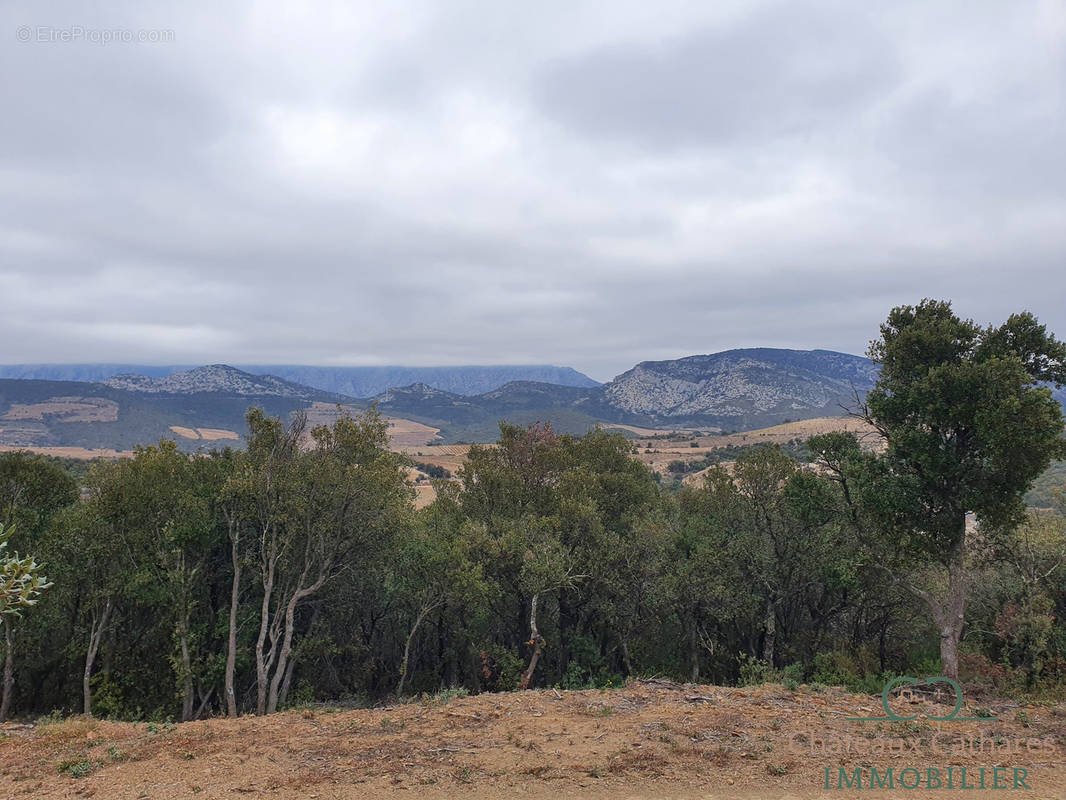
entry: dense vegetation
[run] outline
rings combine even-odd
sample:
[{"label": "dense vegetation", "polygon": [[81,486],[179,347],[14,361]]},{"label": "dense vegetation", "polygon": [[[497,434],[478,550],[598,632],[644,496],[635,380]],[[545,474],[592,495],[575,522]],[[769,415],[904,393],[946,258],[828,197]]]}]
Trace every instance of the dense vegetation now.
[{"label": "dense vegetation", "polygon": [[[1052,509],[1022,513],[1019,497],[1062,448],[1062,416],[1031,364],[1062,366],[1061,346],[1024,314],[999,329],[975,333],[942,305],[924,304],[892,316],[879,355],[891,367],[866,411],[889,441],[884,451],[864,451],[849,434],[824,434],[799,447],[756,446],[739,449],[731,466],[712,464],[700,485],[665,491],[622,436],[597,430],[582,437],[558,435],[548,426],[502,424],[497,446],[474,446],[456,480],[439,480],[437,502],[416,512],[403,458],[387,449],[386,424],[375,410],[309,431],[300,413],[285,421],[252,409],[246,450],[187,455],[169,441],[138,449],[134,458],[98,463],[77,481],[56,461],[23,453],[0,455],[0,518],[15,550],[35,554],[52,584],[20,618],[5,614],[4,713],[82,712],[126,718],[193,718],[206,714],[259,712],[311,701],[359,703],[455,686],[474,692],[532,686],[607,686],[639,673],[718,682],[808,681],[877,689],[887,674],[947,670],[1000,691],[1059,694],[1066,691],[1066,521]],[[952,664],[939,662],[945,633],[934,603],[952,603],[966,600]],[[965,511],[977,511],[981,526],[960,534]],[[924,494],[950,480],[957,482],[950,496]],[[923,352],[933,368],[909,368]]]}]

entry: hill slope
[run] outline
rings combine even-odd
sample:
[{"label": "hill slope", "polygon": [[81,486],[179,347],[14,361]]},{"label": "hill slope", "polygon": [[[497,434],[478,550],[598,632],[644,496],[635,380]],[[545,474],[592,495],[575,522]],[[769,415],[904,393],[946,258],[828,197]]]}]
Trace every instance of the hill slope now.
[{"label": "hill slope", "polygon": [[842,406],[850,406],[872,386],[878,370],[867,358],[829,351],[802,351],[761,348],[695,356],[669,361],[643,362],[604,385],[590,388],[572,387],[520,380],[475,396],[460,396],[419,384],[395,389],[373,398],[386,413],[414,418],[441,428],[446,441],[481,441],[493,439],[499,419],[521,424],[537,421],[550,421],[560,432],[582,433],[599,422],[672,429],[686,427],[744,430],[776,424],[789,420],[840,415]]},{"label": "hill slope", "polygon": [[[123,374],[114,376],[103,382],[110,387],[151,395],[184,395],[202,393],[215,393],[248,397],[271,396],[294,398],[305,400],[326,400],[334,398],[331,394],[268,374],[254,375],[233,367],[219,364],[200,367],[191,370],[174,373],[164,377],[153,377],[136,374]],[[339,400],[349,399],[342,396],[334,396]]]},{"label": "hill slope", "polygon": [[431,367],[384,366],[380,367],[330,367],[274,365],[244,367],[250,371],[266,372],[306,385],[358,398],[369,398],[383,393],[390,388],[423,383],[433,388],[459,395],[471,396],[489,392],[513,381],[530,381],[576,387],[595,387],[599,383],[571,367],[546,365],[510,365]]},{"label": "hill slope", "polygon": [[643,362],[602,386],[602,404],[618,413],[643,416],[649,423],[679,424],[685,422],[742,428],[772,424],[783,420],[839,413],[841,405],[854,405],[856,392],[863,394],[871,388],[877,376],[877,367],[866,358],[826,350],[803,351],[760,348],[727,351],[710,355],[700,355],[669,361]]},{"label": "hill slope", "polygon": [[[0,384],[23,384],[22,393],[39,383],[33,403],[55,404],[57,398],[81,398],[86,403],[118,403],[119,411],[108,411],[115,419],[103,419],[104,411],[70,407],[38,409],[41,419],[22,419],[17,431],[10,430],[10,410],[0,406],[0,445],[17,433],[18,443],[59,444],[116,447],[153,441],[173,426],[204,427],[243,431],[243,414],[249,405],[260,405],[273,414],[285,414],[312,404],[344,404],[358,409],[376,401],[383,413],[438,428],[444,442],[495,441],[501,419],[524,426],[536,421],[551,422],[559,432],[582,434],[600,422],[669,429],[689,428],[746,430],[798,419],[837,415],[872,386],[877,368],[865,358],[823,350],[802,351],[761,348],[687,357],[670,361],[643,362],[604,385],[576,386],[518,379],[475,395],[449,391],[423,381],[388,388],[366,402],[273,375],[254,374],[220,364],[164,375],[120,374],[102,384],[72,383],[48,387],[45,382],[0,380]],[[136,417],[141,421],[132,429],[126,422]],[[127,394],[113,396],[100,389]],[[131,441],[133,431],[143,438]]]},{"label": "hill slope", "polygon": [[349,398],[296,384],[271,376],[255,376],[220,364],[160,378],[126,374],[105,383],[11,379],[0,379],[0,446],[105,448],[123,450],[139,444],[151,444],[164,437],[177,439],[183,446],[194,447],[218,439],[236,439],[245,431],[244,416],[250,405],[261,406],[268,414],[286,416],[298,409],[307,409],[316,403],[358,405]]}]

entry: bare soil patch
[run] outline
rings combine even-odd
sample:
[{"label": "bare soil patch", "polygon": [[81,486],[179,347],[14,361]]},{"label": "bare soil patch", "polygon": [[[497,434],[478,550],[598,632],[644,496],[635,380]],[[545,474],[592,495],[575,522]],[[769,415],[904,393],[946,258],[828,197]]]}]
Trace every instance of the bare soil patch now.
[{"label": "bare soil patch", "polygon": [[[304,798],[587,797],[594,798],[899,797],[901,792],[825,791],[827,768],[835,788],[837,769],[940,769],[966,767],[972,778],[981,767],[1023,768],[1028,789],[1011,793],[1026,798],[1066,798],[1066,706],[1021,707],[1008,701],[981,700],[999,719],[974,722],[854,722],[848,717],[876,715],[880,698],[834,690],[793,692],[779,686],[728,688],[646,681],[609,691],[528,691],[398,705],[371,710],[303,710],[260,718],[218,719],[171,726],[105,722],[77,718],[56,724],[0,727],[0,793],[7,797],[193,798],[250,797]],[[949,752],[956,737],[978,737],[990,743],[985,752]],[[859,746],[888,748],[875,755],[859,755],[838,748]],[[938,798],[943,792],[921,789],[902,792],[909,798]],[[969,797],[993,796],[992,788],[961,793]],[[1029,740],[1041,742],[1039,751],[1025,748]]]}]

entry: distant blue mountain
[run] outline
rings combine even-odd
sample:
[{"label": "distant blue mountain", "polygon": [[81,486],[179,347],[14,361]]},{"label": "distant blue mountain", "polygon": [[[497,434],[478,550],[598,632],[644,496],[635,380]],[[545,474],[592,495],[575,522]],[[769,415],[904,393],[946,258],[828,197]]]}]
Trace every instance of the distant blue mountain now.
[{"label": "distant blue mountain", "polygon": [[439,390],[465,396],[480,395],[516,381],[527,381],[573,387],[593,388],[599,383],[570,367],[547,365],[511,365],[420,367],[393,366],[371,367],[327,367],[288,365],[246,365],[239,368],[252,373],[266,373],[309,386],[358,398],[368,398],[384,393],[387,389],[421,383]]},{"label": "distant blue mountain", "polygon": [[[596,381],[569,367],[547,365],[510,365],[431,367],[384,366],[378,367],[345,367],[282,365],[236,365],[240,370],[255,374],[268,374],[328,392],[359,398],[372,397],[383,393],[389,388],[421,383],[451,393],[468,396],[489,392],[513,381],[529,381],[575,387],[594,387],[599,385]],[[133,364],[98,363],[94,364],[28,364],[0,366],[0,378],[102,382],[117,375],[137,374],[156,379],[192,369],[197,365],[150,366]]]}]

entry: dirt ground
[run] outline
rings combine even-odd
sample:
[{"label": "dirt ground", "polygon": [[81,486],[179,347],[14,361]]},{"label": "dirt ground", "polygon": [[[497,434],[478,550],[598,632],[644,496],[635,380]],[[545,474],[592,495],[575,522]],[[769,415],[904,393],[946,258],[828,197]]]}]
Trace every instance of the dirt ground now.
[{"label": "dirt ground", "polygon": [[[370,710],[311,709],[258,718],[218,719],[176,725],[102,722],[83,718],[31,725],[9,724],[0,728],[0,796],[15,798],[413,798],[612,798],[693,800],[697,798],[940,797],[944,790],[913,789],[876,791],[837,788],[839,770],[911,770],[904,782],[933,770],[968,769],[967,781],[975,785],[981,766],[986,769],[987,789],[953,791],[966,797],[991,796],[994,777],[1023,782],[1009,796],[1066,799],[1066,705],[1022,706],[1008,701],[981,700],[984,709],[966,708],[963,717],[994,713],[998,720],[931,722],[920,716],[912,722],[856,722],[847,718],[881,715],[880,698],[829,689],[789,691],[779,685],[742,689],[641,681],[620,689],[562,692],[551,689],[419,702]],[[907,708],[928,714],[945,709],[917,698]]]}]

